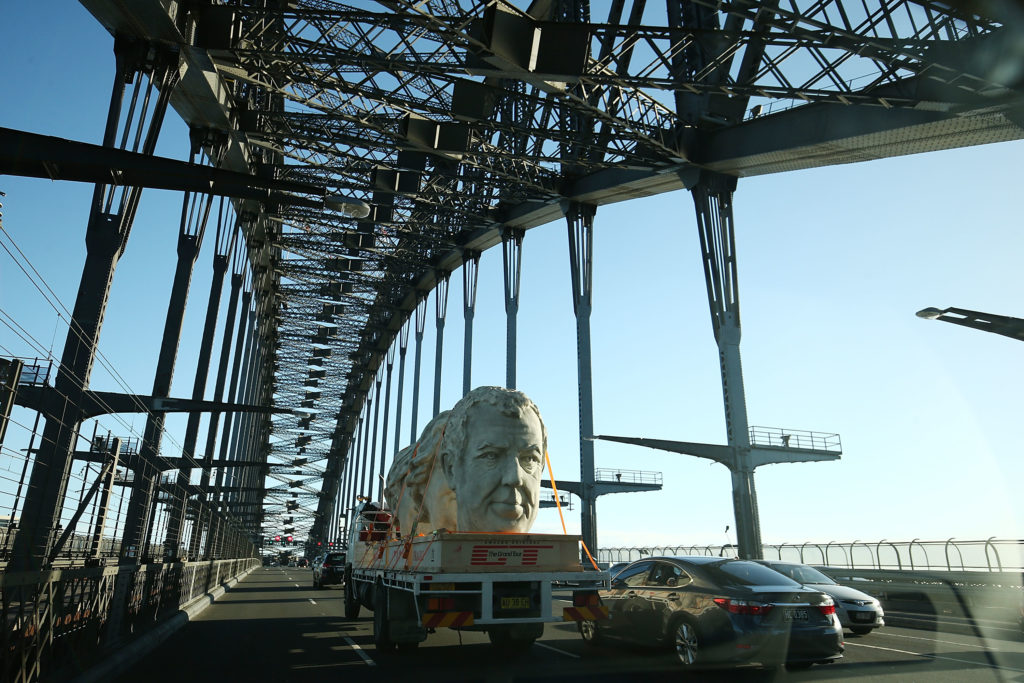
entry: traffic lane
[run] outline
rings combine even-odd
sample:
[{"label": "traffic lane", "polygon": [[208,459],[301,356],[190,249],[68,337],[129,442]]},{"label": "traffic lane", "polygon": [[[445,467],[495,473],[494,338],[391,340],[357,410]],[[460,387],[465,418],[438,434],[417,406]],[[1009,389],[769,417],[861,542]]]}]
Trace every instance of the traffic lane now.
[{"label": "traffic lane", "polygon": [[[377,652],[372,641],[372,612],[362,609],[360,619],[342,622],[351,628],[338,636],[363,659],[364,668],[346,669],[346,673],[358,674],[360,680],[385,681],[414,678],[418,681],[535,681],[556,680],[617,681],[677,681],[682,673],[672,651],[616,643],[594,649],[581,641],[574,623],[547,624],[544,635],[525,655],[513,658],[499,655],[490,645],[485,633],[441,628],[415,650],[408,652]],[[1023,672],[1006,663],[1009,656],[1020,656],[1020,648],[1009,642],[995,659],[989,654],[993,646],[982,639],[887,628],[862,637],[847,634],[847,656],[835,664],[817,665],[806,671],[762,670],[755,668],[708,670],[697,673],[698,679],[707,681],[830,680],[917,680],[941,683],[959,681],[1015,680]],[[341,590],[315,592],[328,612],[341,615],[343,607]],[[568,600],[555,600],[554,613],[559,614]]]},{"label": "traffic lane", "polygon": [[261,568],[254,571],[201,613],[115,680],[130,683],[141,681],[181,681],[184,677],[193,682],[245,680],[285,683],[310,680],[310,674],[366,668],[367,663],[349,637],[358,627],[342,618],[340,604],[330,604],[342,595],[312,590],[308,570],[296,568]]},{"label": "traffic lane", "polygon": [[[701,680],[736,680],[737,675],[746,680],[851,680],[862,679],[898,681],[914,680],[941,683],[959,681],[991,681],[1024,680],[1024,646],[1013,641],[993,642],[979,638],[950,636],[943,634],[923,634],[919,631],[883,629],[868,636],[846,636],[845,658],[831,664],[817,665],[803,671],[737,669],[701,672]],[[668,672],[681,673],[673,653],[617,642],[597,647],[586,646],[575,634],[575,626],[567,625],[550,625],[540,642],[579,657],[582,671],[620,676],[624,673],[642,672],[653,680]]]}]

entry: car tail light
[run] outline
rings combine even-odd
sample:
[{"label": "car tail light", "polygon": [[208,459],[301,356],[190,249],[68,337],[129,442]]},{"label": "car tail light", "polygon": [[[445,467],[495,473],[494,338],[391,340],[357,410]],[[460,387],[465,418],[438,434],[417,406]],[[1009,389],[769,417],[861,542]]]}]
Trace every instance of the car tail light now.
[{"label": "car tail light", "polygon": [[830,598],[827,598],[825,602],[817,606],[821,613],[826,616],[831,615],[836,613],[836,609],[834,601]]},{"label": "car tail light", "polygon": [[332,565],[326,561],[322,563],[322,568],[330,568]]},{"label": "car tail light", "polygon": [[576,607],[595,606],[600,604],[600,600],[599,595],[595,592],[577,591],[573,593],[573,606]]},{"label": "car tail light", "polygon": [[731,613],[736,614],[762,616],[766,616],[774,608],[773,604],[749,600],[740,600],[725,598],[714,598],[715,604]]}]

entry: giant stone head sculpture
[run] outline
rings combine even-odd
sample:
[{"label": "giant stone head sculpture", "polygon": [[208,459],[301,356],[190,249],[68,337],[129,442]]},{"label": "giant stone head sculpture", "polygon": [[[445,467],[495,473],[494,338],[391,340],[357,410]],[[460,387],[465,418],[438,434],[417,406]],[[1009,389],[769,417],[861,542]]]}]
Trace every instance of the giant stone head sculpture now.
[{"label": "giant stone head sculpture", "polygon": [[402,534],[422,533],[441,528],[469,532],[526,532],[533,526],[539,506],[539,490],[547,443],[546,430],[537,406],[522,392],[486,385],[473,390],[455,404],[451,410],[441,413],[427,425],[417,443],[401,451],[389,471],[387,485],[387,500],[398,516]]}]

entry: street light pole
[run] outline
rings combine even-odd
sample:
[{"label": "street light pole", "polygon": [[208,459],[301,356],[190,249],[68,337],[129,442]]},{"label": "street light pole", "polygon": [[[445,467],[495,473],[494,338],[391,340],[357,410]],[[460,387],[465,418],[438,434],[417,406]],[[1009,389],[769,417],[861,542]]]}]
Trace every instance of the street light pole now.
[{"label": "street light pole", "polygon": [[919,310],[916,315],[921,318],[942,321],[998,334],[1019,340],[1024,341],[1024,319],[1010,317],[951,307],[942,310],[932,307]]}]

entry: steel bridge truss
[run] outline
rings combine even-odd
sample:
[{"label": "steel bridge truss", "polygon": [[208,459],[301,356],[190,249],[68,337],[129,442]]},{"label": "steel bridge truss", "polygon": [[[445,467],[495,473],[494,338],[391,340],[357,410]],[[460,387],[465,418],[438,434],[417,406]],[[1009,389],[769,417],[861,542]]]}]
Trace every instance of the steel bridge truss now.
[{"label": "steel bridge truss", "polygon": [[276,197],[234,200],[244,242],[246,289],[253,296],[262,378],[248,397],[272,402],[276,411],[256,441],[266,478],[214,483],[215,488],[262,492],[263,513],[250,517],[251,533],[288,513],[313,544],[336,533],[341,487],[355,465],[365,472],[371,403],[379,410],[382,381],[389,392],[396,349],[403,369],[410,326],[423,335],[419,310],[435,285],[477,253],[535,226],[630,198],[761,174],[1020,138],[1024,116],[1022,60],[1004,61],[1024,39],[1019,7],[1011,2],[967,3],[924,0],[615,0],[593,4],[585,0],[387,0],[364,2],[245,0],[183,4],[169,17],[160,2],[81,1],[112,34],[175,50],[182,69],[170,103],[192,128],[225,132],[217,157],[223,169],[322,188],[322,193],[363,200],[370,214],[359,218]]}]

